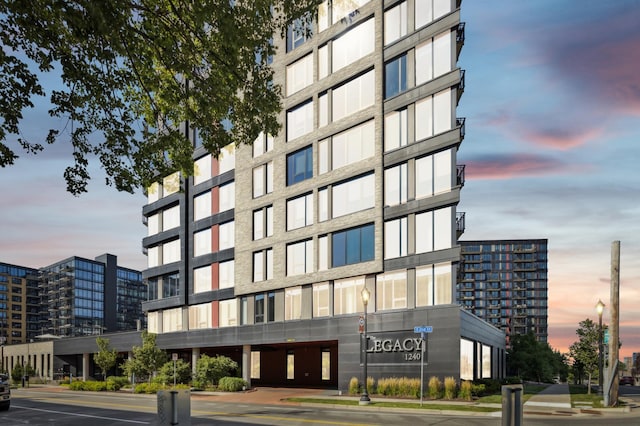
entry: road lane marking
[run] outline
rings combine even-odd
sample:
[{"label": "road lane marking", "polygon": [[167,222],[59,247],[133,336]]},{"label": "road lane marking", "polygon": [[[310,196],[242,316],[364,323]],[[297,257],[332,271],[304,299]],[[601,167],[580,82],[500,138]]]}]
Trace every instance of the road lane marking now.
[{"label": "road lane marking", "polygon": [[29,407],[12,404],[12,407],[35,411],[57,414],[62,414],[72,416],[83,417],[108,420],[122,422],[141,424],[149,424],[151,423],[141,421],[129,420],[118,418],[99,416],[77,413],[68,412],[53,410],[42,409]]}]

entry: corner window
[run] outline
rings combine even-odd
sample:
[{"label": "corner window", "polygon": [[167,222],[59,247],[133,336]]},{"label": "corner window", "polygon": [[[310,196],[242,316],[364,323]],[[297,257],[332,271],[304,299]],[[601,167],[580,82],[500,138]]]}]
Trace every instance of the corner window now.
[{"label": "corner window", "polygon": [[332,234],[332,266],[336,267],[363,262],[373,260],[374,258],[374,227],[372,223],[367,225]]}]

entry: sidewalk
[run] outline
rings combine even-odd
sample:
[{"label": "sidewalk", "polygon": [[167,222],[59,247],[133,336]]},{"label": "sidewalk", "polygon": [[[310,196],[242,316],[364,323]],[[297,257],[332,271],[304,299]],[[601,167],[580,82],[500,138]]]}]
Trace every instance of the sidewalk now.
[{"label": "sidewalk", "polygon": [[567,415],[575,414],[572,408],[570,393],[568,384],[552,384],[537,394],[531,396],[524,404],[524,414],[544,414]]}]

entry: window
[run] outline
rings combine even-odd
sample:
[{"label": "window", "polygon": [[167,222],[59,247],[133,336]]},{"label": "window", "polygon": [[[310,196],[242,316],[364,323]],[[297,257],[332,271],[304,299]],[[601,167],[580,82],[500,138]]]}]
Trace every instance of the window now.
[{"label": "window", "polygon": [[332,47],[332,67],[334,72],[344,67],[373,52],[374,48],[375,23],[373,18],[368,20],[354,27],[339,37],[333,40]]},{"label": "window", "polygon": [[219,225],[219,249],[220,251],[234,247],[235,229],[235,225],[234,221],[230,221]]},{"label": "window", "polygon": [[451,0],[421,0],[415,2],[415,26],[416,30],[433,21],[451,12]]},{"label": "window", "polygon": [[258,282],[271,279],[273,278],[273,249],[267,249],[253,253],[253,265],[254,277],[253,281]]},{"label": "window", "polygon": [[182,308],[176,308],[174,309],[170,309],[163,311],[163,323],[162,328],[164,333],[171,332],[182,331],[183,329],[182,312]]},{"label": "window", "polygon": [[235,299],[231,299],[229,300],[223,300],[219,301],[219,327],[229,327],[238,325],[237,310],[237,303]]},{"label": "window", "polygon": [[375,207],[375,176],[373,172],[350,180],[333,186],[332,189],[332,218],[334,218]]},{"label": "window", "polygon": [[180,241],[181,240],[178,239],[162,244],[162,264],[166,265],[167,264],[179,261],[181,260],[180,249]]},{"label": "window", "polygon": [[387,259],[395,258],[407,255],[408,245],[407,218],[403,217],[385,222],[384,232],[385,231],[384,241],[385,239],[384,248],[384,258]]},{"label": "window", "polygon": [[287,380],[293,380],[295,377],[295,356],[292,350],[287,353]]},{"label": "window", "polygon": [[297,320],[301,319],[301,307],[302,291],[302,287],[298,286],[299,287],[294,287],[285,289],[285,321],[293,320]]},{"label": "window", "polygon": [[406,55],[403,55],[385,64],[385,100],[407,90],[407,78]]},{"label": "window", "polygon": [[292,230],[311,225],[313,224],[313,193],[309,193],[293,199],[287,200],[287,230]]},{"label": "window", "polygon": [[211,208],[212,199],[211,198],[211,191],[207,191],[194,197],[194,221],[195,221],[211,216],[212,209]]},{"label": "window", "polygon": [[212,177],[212,155],[207,155],[195,161],[194,166],[193,184],[196,185],[206,181]]},{"label": "window", "polygon": [[180,289],[179,276],[176,272],[176,274],[171,274],[162,276],[162,298],[167,298],[176,296],[180,295]]},{"label": "window", "polygon": [[390,272],[378,275],[376,279],[376,310],[381,310],[402,309],[407,307],[407,274],[405,270],[402,271]]},{"label": "window", "polygon": [[391,112],[385,116],[384,129],[384,140],[385,152],[386,152],[408,145],[408,121],[407,108]]},{"label": "window", "polygon": [[417,159],[415,163],[415,195],[416,199],[427,197],[441,193],[451,191],[453,177],[452,174],[452,150],[446,150],[435,154]]},{"label": "window", "polygon": [[407,3],[406,1],[386,11],[384,15],[384,26],[385,30],[384,35],[384,44],[387,45],[403,37],[407,34]]},{"label": "window", "polygon": [[451,129],[452,127],[452,120],[451,91],[448,89],[431,96],[423,99],[415,104],[416,140],[420,140]]},{"label": "window", "polygon": [[162,331],[159,328],[159,312],[155,311],[157,312],[148,312],[147,317],[147,331],[150,333],[158,334]]},{"label": "window", "polygon": [[251,366],[250,370],[251,379],[260,379],[260,352],[258,351],[251,351]]},{"label": "window", "polygon": [[487,345],[481,345],[482,355],[482,378],[492,378],[491,363],[491,347]]},{"label": "window", "polygon": [[159,233],[160,231],[160,213],[159,213],[152,215],[147,218],[148,236],[155,235]]},{"label": "window", "polygon": [[452,33],[449,31],[439,35],[432,39],[416,47],[415,54],[416,86],[426,82],[432,79],[451,71],[452,67],[451,61],[452,51]]},{"label": "window", "polygon": [[227,184],[219,186],[219,207],[218,212],[222,212],[233,209],[235,206],[235,184],[236,183],[232,182]]},{"label": "window", "polygon": [[255,296],[254,309],[254,323],[258,324],[259,323],[265,323],[265,299],[264,294],[258,294]]},{"label": "window", "polygon": [[157,182],[153,182],[147,189],[147,200],[149,204],[159,200],[162,197],[161,192],[161,187],[159,183]]},{"label": "window", "polygon": [[212,290],[212,269],[210,265],[194,269],[194,293],[199,293]]},{"label": "window", "polygon": [[312,37],[312,21],[307,17],[297,18],[289,27],[288,26],[286,39],[287,43],[286,50],[287,52],[291,51],[305,43],[309,39]]},{"label": "window", "polygon": [[180,226],[180,206],[176,205],[167,209],[162,212],[162,230],[164,231],[175,228]]},{"label": "window", "polygon": [[206,304],[193,305],[189,306],[188,310],[189,318],[189,329],[193,330],[197,329],[201,329],[212,328],[212,324],[211,303],[204,303]]},{"label": "window", "polygon": [[309,273],[313,272],[313,239],[290,244],[287,245],[287,276]]},{"label": "window", "polygon": [[179,191],[180,189],[180,172],[176,172],[164,178],[162,184],[163,192],[163,197],[170,195]]},{"label": "window", "polygon": [[424,266],[416,269],[416,306],[429,306],[447,304],[453,303],[452,265],[449,263],[443,263],[441,264]]},{"label": "window", "polygon": [[287,186],[291,185],[313,177],[313,155],[312,146],[308,146],[287,156]]},{"label": "window", "polygon": [[364,160],[373,156],[375,150],[374,121],[372,120],[335,135],[331,138],[319,142],[318,154],[319,156],[319,172],[320,174]]},{"label": "window", "polygon": [[374,228],[373,224],[367,225],[345,231],[334,233],[332,236],[332,266],[337,267],[362,262],[369,261],[374,259]]},{"label": "window", "polygon": [[334,315],[351,314],[364,311],[364,306],[362,302],[361,292],[365,284],[365,277],[357,277],[355,278],[344,279],[334,281]]},{"label": "window", "polygon": [[465,339],[460,339],[460,380],[474,380],[474,344],[472,341]]},{"label": "window", "polygon": [[229,288],[233,288],[234,286],[235,269],[234,260],[229,260],[231,261],[220,262],[218,266],[218,285],[219,289]]},{"label": "window", "polygon": [[286,96],[289,96],[294,93],[305,88],[313,83],[313,55],[309,54],[286,67]]},{"label": "window", "polygon": [[385,170],[384,194],[385,198],[385,206],[391,206],[406,203],[408,199],[408,189],[407,164],[404,163]]},{"label": "window", "polygon": [[274,140],[273,136],[268,134],[266,135],[262,131],[258,136],[254,142],[252,147],[253,149],[253,156],[254,158],[258,157],[263,154],[272,150],[274,146]]},{"label": "window", "polygon": [[330,315],[330,290],[329,283],[325,282],[313,284],[313,317],[325,317]]},{"label": "window", "polygon": [[375,94],[375,75],[373,70],[372,70],[338,87],[334,88],[333,92],[332,113],[332,120],[336,121],[370,106],[374,104]]},{"label": "window", "polygon": [[152,247],[149,247],[147,251],[147,263],[149,268],[156,267],[160,265],[160,246],[156,246]]},{"label": "window", "polygon": [[326,44],[318,48],[318,79],[322,79],[329,75],[330,70],[328,58],[329,52],[328,54],[329,49],[327,44]]},{"label": "window", "polygon": [[427,212],[415,214],[416,253],[423,253],[436,250],[451,248],[453,244],[452,215],[452,208],[449,207]]},{"label": "window", "polygon": [[218,157],[218,172],[220,175],[226,172],[233,170],[235,167],[235,144],[232,143],[222,148]]},{"label": "window", "polygon": [[270,205],[254,211],[253,214],[253,224],[254,228],[253,235],[254,240],[258,240],[263,238],[268,237],[273,235],[273,206]]},{"label": "window", "polygon": [[194,255],[195,257],[211,253],[212,251],[212,243],[211,228],[207,228],[207,229],[200,231],[194,233]]},{"label": "window", "polygon": [[321,358],[322,380],[330,380],[331,376],[331,354],[329,350],[323,350],[322,353]]},{"label": "window", "polygon": [[253,169],[253,197],[256,198],[264,195],[273,192],[273,162],[269,162]]},{"label": "window", "polygon": [[291,141],[308,133],[313,130],[313,101],[310,100],[287,111],[287,141]]},{"label": "window", "polygon": [[329,261],[328,240],[328,236],[325,235],[318,237],[318,270],[321,271],[329,269]]}]

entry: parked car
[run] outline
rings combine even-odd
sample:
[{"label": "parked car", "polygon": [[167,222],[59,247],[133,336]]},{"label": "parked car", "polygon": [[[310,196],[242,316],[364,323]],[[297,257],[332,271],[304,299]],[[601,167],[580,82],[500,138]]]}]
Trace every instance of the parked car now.
[{"label": "parked car", "polygon": [[634,378],[631,376],[622,376],[619,381],[619,385],[621,386],[626,385],[632,385],[632,387],[635,383]]},{"label": "parked car", "polygon": [[9,376],[5,374],[0,374],[0,411],[4,411],[8,410],[10,406],[10,401],[11,395],[10,387]]}]

